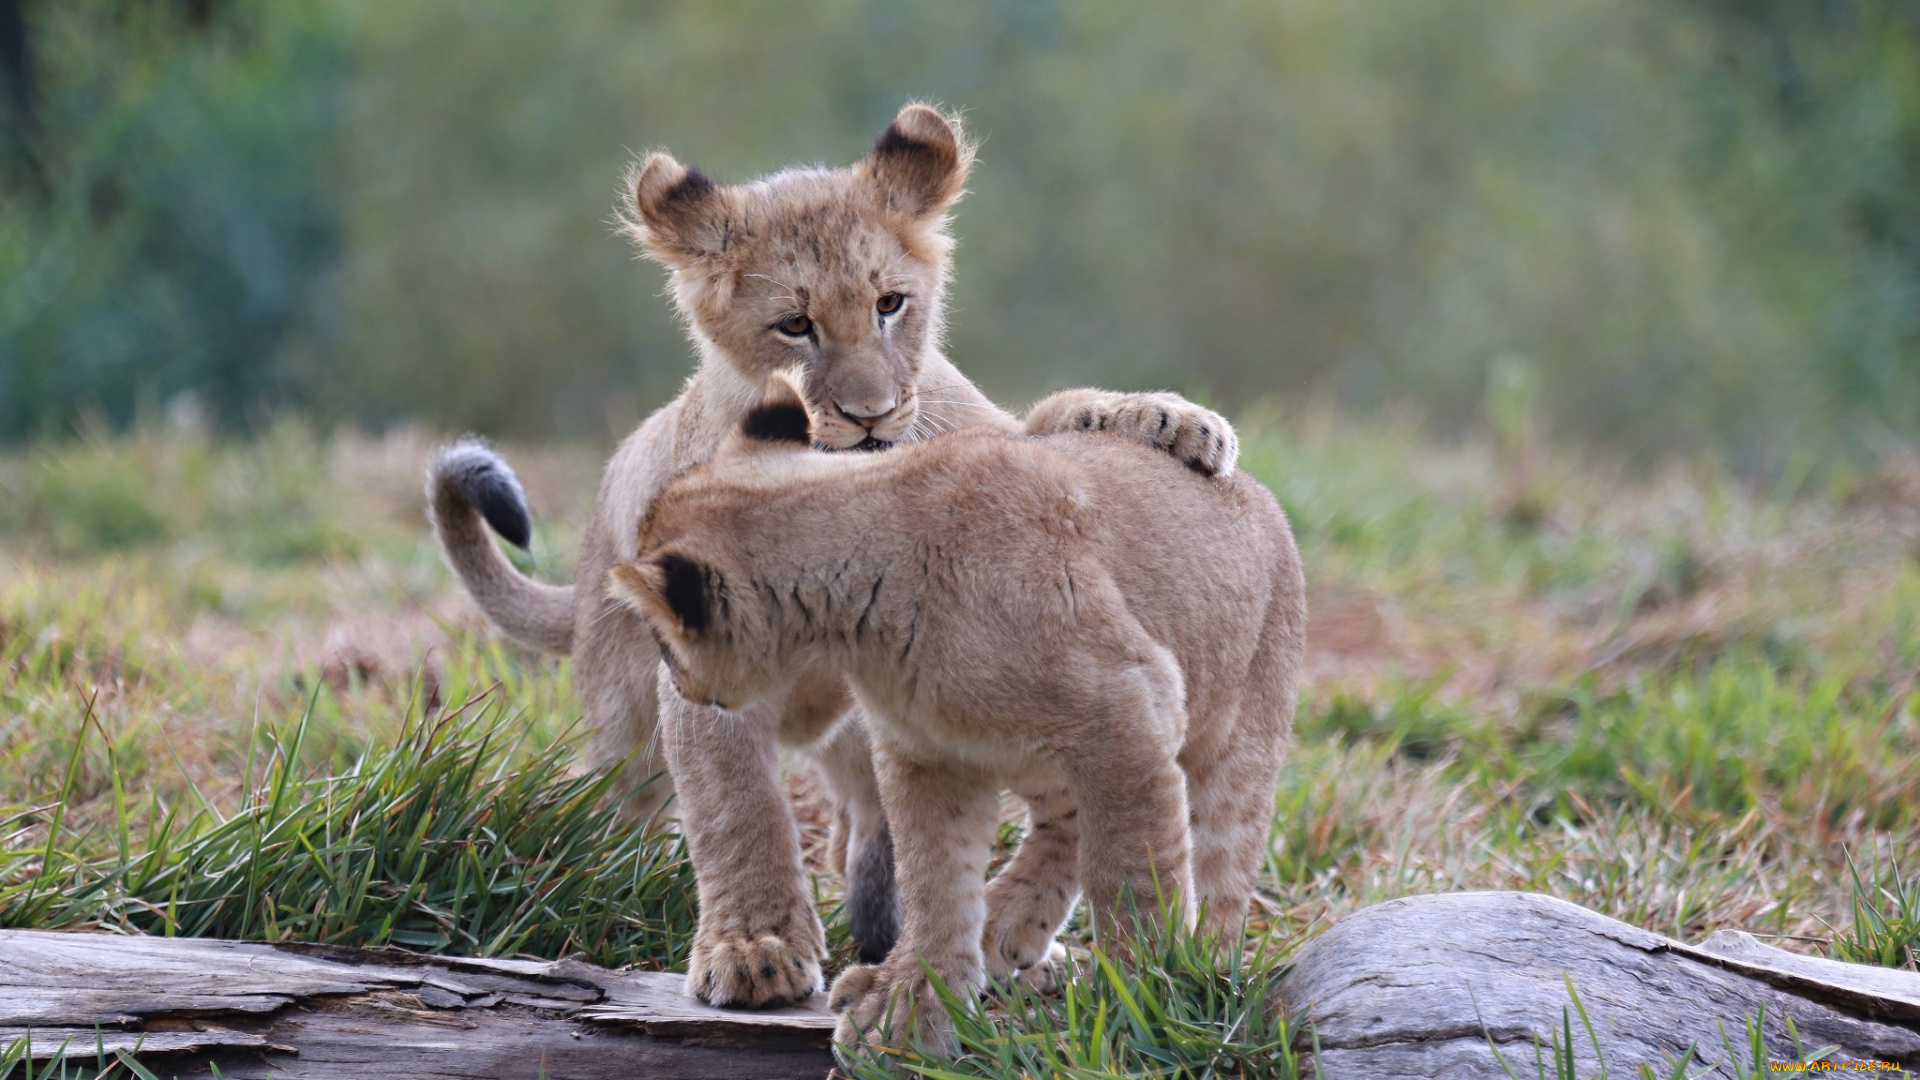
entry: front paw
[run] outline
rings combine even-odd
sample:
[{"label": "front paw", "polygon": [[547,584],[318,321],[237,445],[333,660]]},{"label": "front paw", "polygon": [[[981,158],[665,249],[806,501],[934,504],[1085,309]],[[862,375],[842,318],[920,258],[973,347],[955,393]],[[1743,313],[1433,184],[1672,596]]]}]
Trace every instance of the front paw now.
[{"label": "front paw", "polygon": [[802,1002],[823,987],[821,964],[825,957],[824,941],[818,933],[817,919],[813,919],[815,934],[697,935],[689,962],[687,992],[715,1006],[737,1008],[770,1008]]},{"label": "front paw", "polygon": [[1146,442],[1171,454],[1197,471],[1216,476],[1231,473],[1237,464],[1238,446],[1237,433],[1223,416],[1174,394],[1123,395],[1115,404],[1106,429],[1111,432]]},{"label": "front paw", "polygon": [[1165,451],[1201,473],[1218,476],[1232,472],[1238,461],[1238,434],[1223,416],[1172,393],[1125,394],[1088,390],[1062,392],[1040,403],[1029,416],[1028,432],[1036,435],[1078,430],[1099,430],[1141,442]]},{"label": "front paw", "polygon": [[[918,960],[909,955],[903,963],[888,962],[850,967],[836,979],[829,995],[829,1008],[841,1014],[835,1030],[834,1042],[842,1047],[879,1046],[901,1047],[913,1044],[932,1051],[954,1051],[951,1020]],[[949,984],[956,992],[969,992],[970,988]]]}]

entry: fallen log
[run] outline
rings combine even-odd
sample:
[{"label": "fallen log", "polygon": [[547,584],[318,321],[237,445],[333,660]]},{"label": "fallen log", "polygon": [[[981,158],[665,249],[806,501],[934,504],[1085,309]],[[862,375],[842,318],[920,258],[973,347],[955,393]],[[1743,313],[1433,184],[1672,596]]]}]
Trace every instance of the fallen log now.
[{"label": "fallen log", "polygon": [[424,957],[397,951],[30,931],[0,931],[0,1049],[30,1039],[28,1057],[85,1060],[131,1052],[159,1076],[198,1080],[216,1075],[237,1080],[354,1077],[418,1080],[544,1076],[556,1080],[609,1080],[643,1076],[702,1078],[821,1078],[829,1072],[832,1019],[820,995],[805,1006],[761,1012],[716,1010],[682,994],[679,974],[615,972],[572,961],[542,962]]},{"label": "fallen log", "polygon": [[[0,1048],[30,1037],[32,1058],[84,1060],[128,1051],[161,1077],[304,1078],[378,1077],[409,1080],[545,1076],[560,1080],[647,1076],[714,1078],[826,1077],[833,1020],[820,997],[801,1007],[763,1012],[718,1011],[685,996],[674,974],[614,972],[574,962],[430,958],[396,951],[0,930]],[[1796,1058],[1789,1018],[1803,1051],[1832,1045],[1832,1059],[1913,1068],[1920,1059],[1920,975],[1789,954],[1728,930],[1695,947],[1535,893],[1461,893],[1400,899],[1357,912],[1302,947],[1279,987],[1293,1019],[1317,1038],[1324,1080],[1384,1077],[1506,1078],[1502,1054],[1520,1076],[1534,1076],[1534,1040],[1547,1043],[1571,1021],[1579,1075],[1630,1076],[1643,1063],[1665,1076],[1684,1057],[1693,1076],[1746,1074],[1747,1024],[1760,1016],[1767,1054],[1780,1062]],[[1574,1017],[1570,983],[1593,1029]]]},{"label": "fallen log", "polygon": [[[1313,1026],[1324,1080],[1385,1077],[1507,1078],[1494,1046],[1519,1076],[1535,1076],[1535,1038],[1548,1047],[1569,1022],[1579,1073],[1630,1076],[1644,1063],[1665,1077],[1683,1057],[1691,1061],[1686,1075],[1749,1076],[1749,1022],[1764,1015],[1762,1031],[1769,1060],[1798,1061],[1788,1019],[1804,1053],[1832,1045],[1829,1061],[1879,1062],[1909,1070],[1920,1062],[1920,975],[1790,954],[1736,931],[1720,931],[1696,947],[1601,916],[1577,905],[1538,894],[1490,892],[1419,896],[1390,901],[1356,912],[1302,947],[1279,987],[1294,1022]],[[1574,1008],[1569,983],[1592,1024],[1591,1036]]]}]

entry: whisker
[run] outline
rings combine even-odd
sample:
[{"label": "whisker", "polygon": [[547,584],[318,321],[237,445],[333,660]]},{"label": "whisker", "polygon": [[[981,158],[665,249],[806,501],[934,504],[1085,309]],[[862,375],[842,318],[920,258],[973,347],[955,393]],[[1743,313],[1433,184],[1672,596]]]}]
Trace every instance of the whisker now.
[{"label": "whisker", "polygon": [[613,604],[599,615],[595,617],[589,625],[596,626],[606,618],[629,609],[623,604]]}]

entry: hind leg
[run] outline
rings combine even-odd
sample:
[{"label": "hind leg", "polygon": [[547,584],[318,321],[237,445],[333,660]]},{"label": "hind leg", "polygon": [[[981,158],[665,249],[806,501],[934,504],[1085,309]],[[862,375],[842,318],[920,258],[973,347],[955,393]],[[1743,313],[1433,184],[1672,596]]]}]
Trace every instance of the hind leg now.
[{"label": "hind leg", "polygon": [[1078,809],[1063,779],[1044,774],[1017,779],[1011,788],[1027,802],[1027,831],[1013,859],[989,885],[987,896],[988,915],[983,944],[988,976],[997,981],[1019,974],[1035,990],[1045,993],[1057,988],[1057,975],[1049,961],[1065,959],[1055,955],[1055,937],[1066,921],[1079,894],[1077,867],[1079,836]]},{"label": "hind leg", "polygon": [[657,646],[642,624],[616,600],[599,597],[582,621],[592,632],[576,632],[575,684],[591,734],[590,759],[595,767],[619,766],[612,793],[627,821],[643,824],[654,820],[676,790],[658,734]]},{"label": "hind leg", "polygon": [[1220,735],[1210,748],[1210,765],[1189,768],[1189,795],[1192,803],[1195,883],[1198,895],[1207,905],[1206,928],[1234,939],[1242,930],[1257,876],[1268,851],[1279,772],[1292,734],[1307,617],[1297,555],[1290,538],[1283,536],[1273,595],[1244,687],[1228,724],[1213,725]]},{"label": "hind leg", "polygon": [[1195,896],[1204,908],[1202,929],[1232,938],[1241,932],[1261,865],[1266,857],[1274,813],[1274,796],[1284,749],[1282,741],[1250,734],[1231,741],[1229,754],[1207,771],[1189,774]]},{"label": "hind leg", "polygon": [[1084,680],[1074,687],[1078,717],[1059,726],[1049,739],[1048,755],[1064,777],[1077,811],[1078,841],[1077,876],[1087,896],[1097,940],[1110,951],[1125,949],[1135,930],[1135,916],[1153,924],[1167,915],[1191,927],[1194,912],[1187,783],[1175,751],[1185,724],[1181,673],[1171,654],[1147,641],[1122,640],[1105,656],[1095,653],[1087,659]]},{"label": "hind leg", "polygon": [[1268,853],[1279,774],[1291,735],[1301,654],[1297,629],[1305,613],[1276,604],[1264,632],[1262,654],[1270,659],[1256,663],[1231,723],[1216,726],[1220,736],[1211,744],[1211,762],[1188,769],[1194,851],[1193,867],[1196,895],[1206,906],[1204,928],[1234,940],[1241,932],[1260,868]]}]

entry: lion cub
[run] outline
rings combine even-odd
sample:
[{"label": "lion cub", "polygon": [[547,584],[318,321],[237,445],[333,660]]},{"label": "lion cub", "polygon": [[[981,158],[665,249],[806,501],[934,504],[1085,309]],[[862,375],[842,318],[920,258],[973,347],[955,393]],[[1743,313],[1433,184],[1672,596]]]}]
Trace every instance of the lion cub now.
[{"label": "lion cub", "polygon": [[[982,987],[988,975],[1040,961],[1083,887],[1103,938],[1120,931],[1123,888],[1150,911],[1157,895],[1178,893],[1190,922],[1200,901],[1212,927],[1238,927],[1264,853],[1304,648],[1304,583],[1294,537],[1274,497],[1244,473],[1205,478],[1163,453],[1097,432],[1030,438],[990,425],[876,455],[826,454],[809,448],[808,417],[794,389],[776,379],[774,392],[711,461],[668,486],[641,525],[637,556],[614,567],[608,589],[646,618],[677,688],[690,700],[732,709],[806,679],[846,677],[868,713],[883,806],[891,824],[904,914],[903,938],[883,963],[850,968],[833,987],[841,1038],[903,1039],[905,1024],[879,1031],[886,1018],[918,1015],[921,1036],[940,1036],[946,1016],[927,989],[921,959],[951,987]],[[995,887],[991,922],[985,874],[1004,787],[1048,807]]]}]

